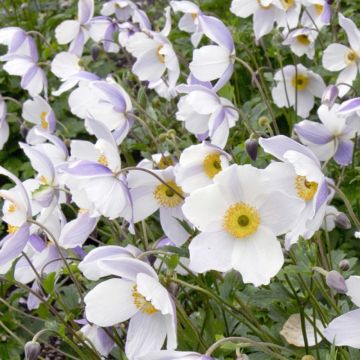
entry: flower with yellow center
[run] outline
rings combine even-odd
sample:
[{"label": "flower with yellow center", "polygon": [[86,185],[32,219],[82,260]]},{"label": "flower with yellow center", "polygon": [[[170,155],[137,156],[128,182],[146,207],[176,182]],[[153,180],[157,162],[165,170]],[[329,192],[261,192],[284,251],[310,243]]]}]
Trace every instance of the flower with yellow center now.
[{"label": "flower with yellow center", "polygon": [[137,291],[137,287],[138,286],[134,285],[132,291],[132,295],[135,306],[142,312],[146,314],[151,315],[152,315],[159,311],[153,306],[151,302],[146,300],[144,296]]},{"label": "flower with yellow center", "polygon": [[179,195],[183,196],[184,194],[181,188],[173,181],[169,181],[165,183],[167,184],[161,184],[156,187],[153,194],[158,203],[162,206],[172,208],[179,206],[182,202],[183,198],[179,196]]},{"label": "flower with yellow center", "polygon": [[222,170],[221,162],[219,153],[210,153],[204,158],[203,162],[203,166],[205,174],[211,179]]},{"label": "flower with yellow center", "polygon": [[157,57],[160,63],[165,64],[165,55],[161,53],[162,48],[163,50],[163,45],[161,45],[157,48],[156,53]]},{"label": "flower with yellow center", "polygon": [[316,193],[318,188],[318,184],[316,182],[312,181],[308,181],[305,176],[301,176],[297,175],[295,179],[295,185],[296,191],[299,197],[304,200],[308,201],[312,200]]},{"label": "flower with yellow center", "polygon": [[293,77],[291,81],[292,86],[298,90],[299,91],[305,90],[307,88],[309,81],[309,79],[307,75],[305,74],[299,74],[299,73]]},{"label": "flower with yellow center", "polygon": [[44,111],[42,113],[41,111],[40,118],[40,124],[43,129],[46,130],[48,129],[49,125],[48,120],[47,122],[47,117],[48,113]]},{"label": "flower with yellow center", "polygon": [[260,223],[260,218],[258,213],[256,209],[245,203],[241,202],[233,205],[229,207],[225,214],[224,219],[224,229],[233,236],[237,238],[243,238],[252,234],[256,232]]}]

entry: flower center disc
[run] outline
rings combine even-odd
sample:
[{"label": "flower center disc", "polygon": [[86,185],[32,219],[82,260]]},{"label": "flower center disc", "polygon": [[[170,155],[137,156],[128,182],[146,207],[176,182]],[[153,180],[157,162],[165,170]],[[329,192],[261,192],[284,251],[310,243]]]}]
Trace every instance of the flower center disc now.
[{"label": "flower center disc", "polygon": [[137,291],[137,287],[138,286],[134,285],[132,291],[133,300],[135,305],[140,311],[149,315],[151,315],[157,312],[158,311],[151,303],[151,302],[146,300],[144,296]]},{"label": "flower center disc", "polygon": [[211,179],[222,170],[221,164],[220,155],[216,153],[211,153],[213,154],[208,154],[205,158],[203,162],[203,168],[206,175]]},{"label": "flower center disc", "polygon": [[316,12],[318,16],[322,14],[324,7],[323,5],[319,4],[315,4],[314,7]]},{"label": "flower center disc", "polygon": [[19,227],[17,226],[15,226],[8,224],[7,232],[8,234],[12,234],[18,231],[19,229]]},{"label": "flower center disc", "polygon": [[165,55],[161,53],[161,51],[163,47],[161,44],[157,49],[156,54],[158,59],[160,63],[164,64],[165,62]]},{"label": "flower center disc", "polygon": [[107,167],[108,167],[109,164],[107,159],[105,155],[103,154],[101,154],[98,159],[97,162]]},{"label": "flower center disc", "polygon": [[352,50],[348,52],[345,57],[345,61],[347,64],[351,64],[357,60],[358,56],[355,51]]},{"label": "flower center disc", "polygon": [[301,44],[306,46],[310,44],[310,41],[307,35],[301,34],[303,35],[299,35],[295,38],[297,39],[300,44],[301,42]]},{"label": "flower center disc", "polygon": [[159,169],[165,169],[170,166],[174,165],[174,162],[171,156],[162,156],[160,159],[160,160],[157,165]]},{"label": "flower center disc", "polygon": [[318,187],[317,183],[312,181],[308,181],[305,176],[296,176],[295,181],[295,186],[298,196],[302,199],[306,201],[312,200],[316,193]]},{"label": "flower center disc", "polygon": [[300,91],[303,90],[308,87],[307,86],[309,81],[308,76],[301,74],[297,74],[297,77],[296,75],[292,78],[291,83],[293,87]]},{"label": "flower center disc", "polygon": [[154,192],[154,196],[158,203],[163,206],[172,208],[177,206],[181,204],[183,200],[178,194],[182,195],[184,194],[181,188],[174,181],[170,181],[165,183],[168,185],[162,184],[158,185],[155,189]]},{"label": "flower center disc", "polygon": [[46,130],[47,128],[48,130],[48,122],[46,118],[47,114],[47,112],[41,112],[40,117],[40,123],[42,128]]},{"label": "flower center disc", "polygon": [[228,208],[225,214],[224,219],[224,229],[233,236],[237,238],[242,238],[248,236],[252,234],[257,230],[260,223],[260,218],[258,213],[256,209],[245,203],[241,202],[235,204]]}]

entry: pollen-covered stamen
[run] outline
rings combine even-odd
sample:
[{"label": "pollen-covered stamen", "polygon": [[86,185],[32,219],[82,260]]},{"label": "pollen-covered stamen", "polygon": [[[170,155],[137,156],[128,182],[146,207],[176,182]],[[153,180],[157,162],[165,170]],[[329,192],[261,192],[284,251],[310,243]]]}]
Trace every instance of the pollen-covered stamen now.
[{"label": "pollen-covered stamen", "polygon": [[199,15],[196,13],[191,13],[191,16],[194,21],[197,17]]},{"label": "pollen-covered stamen", "polygon": [[144,296],[137,291],[137,287],[138,286],[134,285],[132,291],[133,300],[135,305],[140,311],[149,315],[155,314],[155,313],[159,311],[154,307],[150,301],[146,300]]},{"label": "pollen-covered stamen", "polygon": [[307,35],[303,34],[296,36],[297,41],[301,44],[306,46],[310,44],[310,41]]},{"label": "pollen-covered stamen", "polygon": [[314,6],[316,13],[318,16],[321,15],[324,9],[324,6],[320,4],[315,4]]},{"label": "pollen-covered stamen", "polygon": [[211,153],[206,156],[203,162],[203,168],[206,175],[211,179],[222,170],[221,162],[220,158],[220,154],[216,153]]},{"label": "pollen-covered stamen", "polygon": [[12,234],[18,231],[19,229],[19,227],[17,226],[15,226],[8,224],[7,233]]},{"label": "pollen-covered stamen", "polygon": [[46,118],[47,118],[47,112],[43,111],[42,113],[41,111],[40,118],[40,124],[42,128],[46,130],[47,128],[48,130],[49,124]]},{"label": "pollen-covered stamen", "polygon": [[295,1],[293,0],[281,0],[281,2],[285,10],[286,11],[292,7],[294,5]]},{"label": "pollen-covered stamen", "polygon": [[39,181],[41,185],[48,185],[48,181],[46,177],[43,175],[42,174],[39,178]]},{"label": "pollen-covered stamen", "polygon": [[9,202],[11,203],[9,204],[7,210],[10,214],[11,213],[15,212],[17,208],[15,204],[13,202]]},{"label": "pollen-covered stamen", "polygon": [[237,238],[243,238],[252,234],[256,232],[260,223],[260,218],[258,213],[256,209],[245,203],[241,202],[235,204],[228,208],[226,212],[224,217],[224,221],[223,225],[225,230],[233,236]]},{"label": "pollen-covered stamen", "polygon": [[172,208],[178,206],[182,203],[183,199],[177,194],[179,194],[182,196],[184,194],[181,188],[175,182],[171,181],[165,183],[168,185],[162,184],[159,185],[155,188],[154,193],[154,197],[158,202],[159,204],[163,206]]},{"label": "pollen-covered stamen", "polygon": [[351,64],[357,60],[358,58],[358,56],[356,52],[352,50],[351,50],[347,52],[345,56],[345,61],[347,64]]},{"label": "pollen-covered stamen", "polygon": [[97,160],[97,162],[107,167],[108,167],[109,164],[107,159],[105,155],[102,153],[101,153]]},{"label": "pollen-covered stamen", "polygon": [[295,181],[295,185],[296,191],[299,197],[302,199],[306,201],[312,200],[316,193],[318,187],[317,183],[312,181],[308,181],[305,176],[296,176]]},{"label": "pollen-covered stamen", "polygon": [[160,160],[157,165],[158,168],[161,169],[165,169],[170,166],[174,165],[174,162],[171,156],[162,156],[160,159]]},{"label": "pollen-covered stamen", "polygon": [[303,74],[297,74],[292,78],[291,83],[293,87],[300,91],[306,89],[308,85],[309,81],[309,79],[307,75]]},{"label": "pollen-covered stamen", "polygon": [[157,57],[160,62],[160,63],[164,64],[165,62],[165,55],[161,53],[161,51],[163,48],[163,46],[161,45],[157,48],[156,53]]}]

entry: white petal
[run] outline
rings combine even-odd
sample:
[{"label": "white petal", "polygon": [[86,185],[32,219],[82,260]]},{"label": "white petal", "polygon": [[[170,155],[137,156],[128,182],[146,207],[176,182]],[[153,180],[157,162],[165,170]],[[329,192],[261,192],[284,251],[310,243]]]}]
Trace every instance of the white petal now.
[{"label": "white petal", "polygon": [[328,46],[325,50],[323,54],[322,62],[325,69],[332,71],[338,71],[343,69],[348,65],[345,61],[346,57],[346,54],[352,50],[347,47],[347,46],[340,44],[336,43]]},{"label": "white petal", "polygon": [[348,289],[347,296],[349,296],[354,304],[358,306],[360,306],[360,276],[350,276],[346,281],[346,285]]},{"label": "white petal", "polygon": [[72,20],[66,20],[56,27],[55,32],[55,36],[58,43],[62,45],[63,44],[67,44],[71,42],[76,36],[79,32],[80,28],[80,24],[78,21]]},{"label": "white petal", "polygon": [[135,283],[121,279],[109,279],[99,284],[86,295],[84,299],[85,303],[85,310],[86,318],[91,322],[102,327],[115,325],[131,318],[138,310],[134,303],[134,299],[132,295],[132,290]]}]

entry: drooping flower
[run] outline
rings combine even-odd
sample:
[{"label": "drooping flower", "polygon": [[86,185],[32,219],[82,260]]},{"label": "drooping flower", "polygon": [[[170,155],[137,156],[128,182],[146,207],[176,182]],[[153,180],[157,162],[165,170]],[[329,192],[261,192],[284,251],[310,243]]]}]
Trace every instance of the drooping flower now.
[{"label": "drooping flower", "polygon": [[[331,44],[325,49],[322,60],[324,68],[330,71],[341,71],[336,82],[338,84],[339,92],[339,96],[342,97],[348,92],[360,69],[360,32],[353,21],[345,17],[341,14],[339,14],[339,25],[345,30],[350,46],[350,47],[337,43]],[[344,83],[351,86],[343,85]]]},{"label": "drooping flower", "polygon": [[90,291],[84,298],[86,318],[96,325],[104,327],[114,325],[130,319],[125,346],[125,351],[128,358],[132,360],[144,355],[151,351],[160,350],[167,338],[167,349],[171,350],[177,347],[176,324],[176,315],[174,303],[166,289],[160,284],[157,274],[148,264],[136,259],[124,258],[113,260],[105,259],[99,264],[111,274],[122,278],[113,278],[103,281]]},{"label": "drooping flower", "polygon": [[301,63],[296,66],[292,65],[288,65],[276,72],[274,78],[277,84],[272,90],[272,96],[276,105],[279,107],[287,107],[285,108],[293,107],[296,111],[298,115],[304,118],[309,116],[310,111],[314,105],[314,97],[321,97],[325,89],[325,85],[323,79],[312,71],[305,68]]},{"label": "drooping flower", "polygon": [[119,27],[116,21],[111,20],[113,19],[104,16],[93,17],[90,24],[89,35],[91,39],[98,43],[102,44],[105,51],[112,53],[118,53],[120,48],[118,44],[113,40],[117,34]]},{"label": "drooping flower", "polygon": [[306,55],[309,59],[313,59],[315,52],[315,41],[318,35],[317,31],[311,29],[305,28],[301,28],[292,31],[287,34],[283,42],[284,45],[288,45],[293,53],[298,56]]},{"label": "drooping flower", "polygon": [[178,92],[187,94],[180,98],[178,104],[178,111],[176,115],[177,120],[184,121],[186,129],[197,136],[201,141],[210,136],[211,143],[221,148],[225,147],[229,134],[229,129],[233,127],[238,119],[238,114],[231,102],[225,98],[218,96],[214,90],[201,85],[181,85],[177,87]]},{"label": "drooping flower", "polygon": [[303,27],[310,28],[316,30],[321,30],[325,26],[330,24],[331,16],[331,6],[329,1],[323,0],[303,0],[303,4],[305,7],[301,19],[301,23]]},{"label": "drooping flower", "polygon": [[176,182],[180,185],[184,192],[189,193],[202,187],[211,184],[213,181],[214,176],[229,165],[230,155],[219,148],[204,142],[197,145],[193,145],[185,149],[182,153],[179,160],[179,165],[176,169]]},{"label": "drooping flower", "polygon": [[74,54],[80,57],[82,54],[84,46],[89,37],[89,31],[90,21],[93,16],[94,10],[94,0],[78,0],[78,15],[76,20],[67,20],[58,25],[55,31],[55,36],[58,43],[62,45],[70,43],[69,52]]},{"label": "drooping flower", "polygon": [[330,111],[325,105],[321,105],[318,110],[318,115],[321,123],[305,120],[295,125],[295,130],[299,137],[302,143],[310,147],[310,148],[321,161],[326,161],[333,157],[336,162],[340,165],[345,166],[351,163],[354,145],[351,139],[353,139],[360,128],[360,120],[357,116],[354,120],[338,115],[339,104],[334,104]]},{"label": "drooping flower", "polygon": [[297,217],[295,222],[290,230],[285,237],[285,245],[288,250],[292,244],[297,242],[300,236],[306,239],[312,238],[314,232],[319,229],[322,224],[330,195],[326,178],[322,172],[319,160],[316,156],[310,149],[283,135],[266,138],[260,138],[259,142],[264,151],[274,156],[283,162],[273,162],[265,169],[273,186],[281,191],[285,192],[291,196],[299,199],[302,203],[301,210]]},{"label": "drooping flower", "polygon": [[189,247],[190,253],[190,269],[201,273],[211,270],[215,270],[224,272],[234,269],[240,272],[245,283],[251,283],[257,286],[269,283],[271,278],[281,269],[284,261],[282,250],[277,235],[286,233],[294,223],[302,207],[302,202],[268,186],[268,176],[264,170],[260,170],[249,165],[232,165],[215,176],[212,184],[192,192],[185,202],[183,209],[185,216],[202,232],[192,240]]}]

